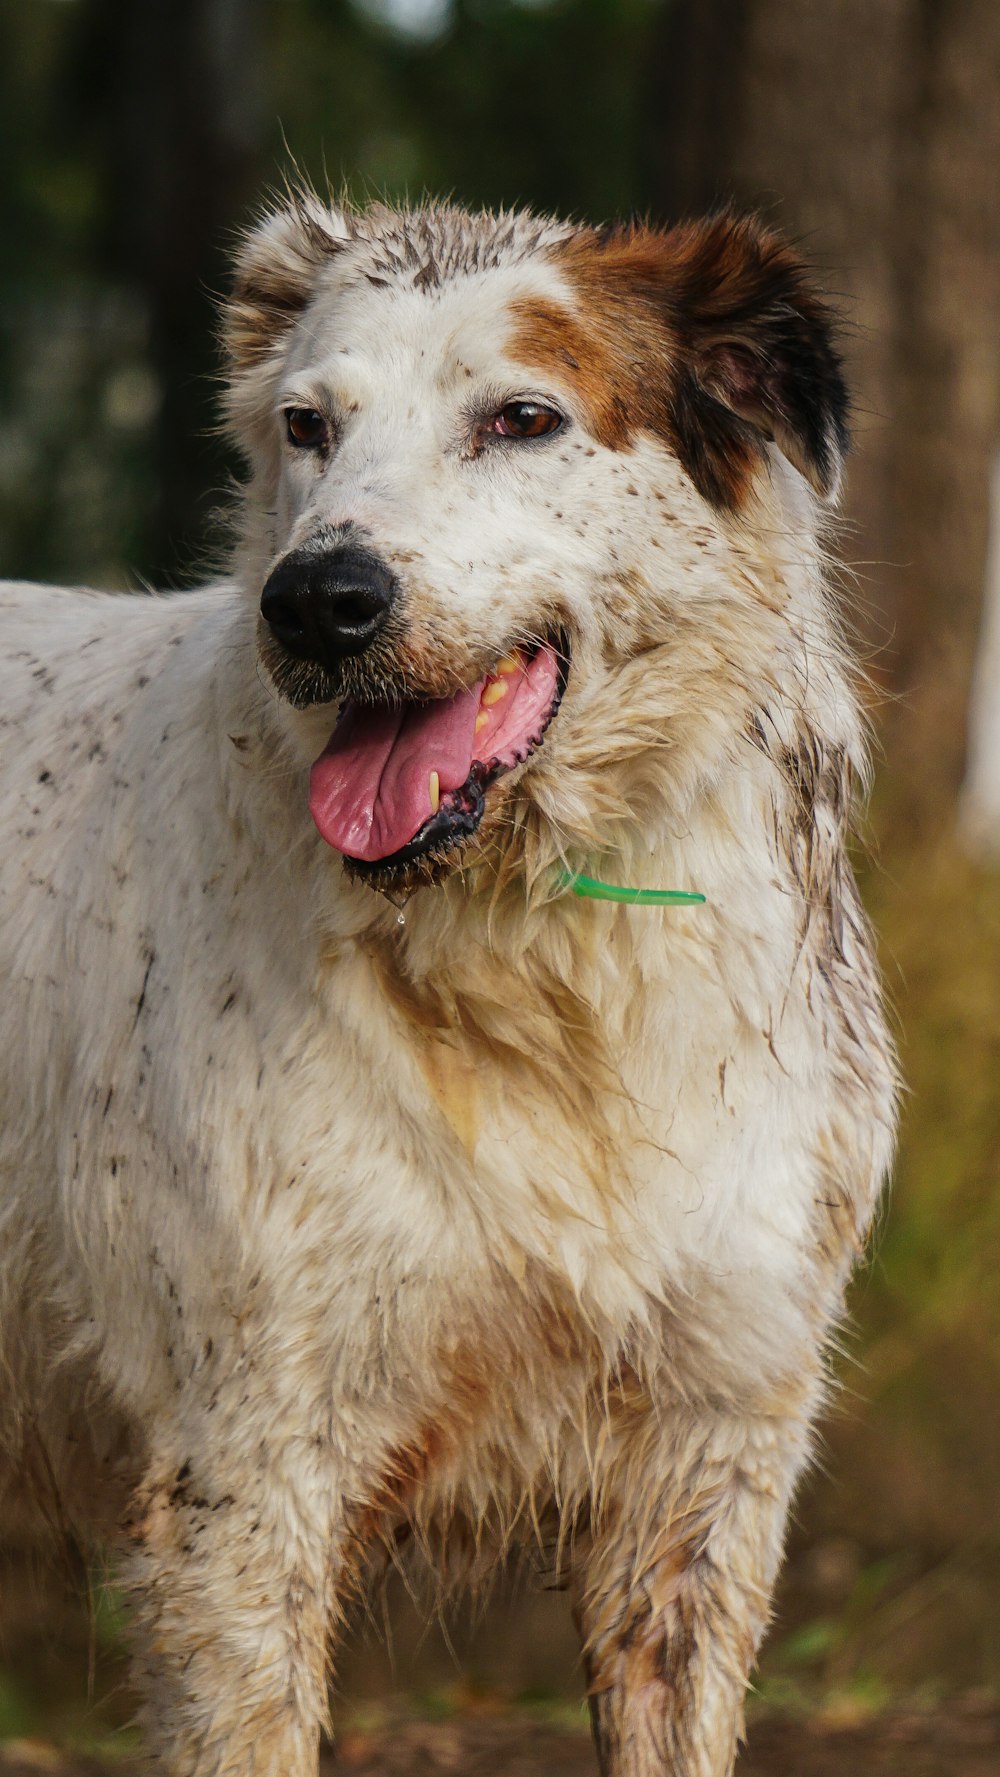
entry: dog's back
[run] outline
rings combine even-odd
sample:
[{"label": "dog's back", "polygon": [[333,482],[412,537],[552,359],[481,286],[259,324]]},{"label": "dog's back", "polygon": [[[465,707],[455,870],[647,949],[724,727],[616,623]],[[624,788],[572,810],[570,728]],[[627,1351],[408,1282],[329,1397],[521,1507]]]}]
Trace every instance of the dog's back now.
[{"label": "dog's back", "polygon": [[[0,586],[0,731],[3,735],[0,822],[5,838],[0,859],[0,968],[4,997],[0,1078],[0,1289],[0,1448],[6,1458],[0,1497],[35,1509],[46,1525],[81,1534],[114,1532],[141,1460],[142,1431],[104,1386],[94,1352],[103,1334],[94,1315],[89,1245],[106,1251],[120,1217],[103,1195],[106,1181],[90,1135],[105,1046],[118,1044],[122,1011],[150,923],[136,855],[137,815],[157,764],[150,701],[207,601],[128,597],[26,585]],[[108,1307],[124,1333],[135,1304],[126,1287]],[[118,1067],[109,1053],[99,1117],[109,1117]],[[167,692],[172,714],[183,706]]]}]

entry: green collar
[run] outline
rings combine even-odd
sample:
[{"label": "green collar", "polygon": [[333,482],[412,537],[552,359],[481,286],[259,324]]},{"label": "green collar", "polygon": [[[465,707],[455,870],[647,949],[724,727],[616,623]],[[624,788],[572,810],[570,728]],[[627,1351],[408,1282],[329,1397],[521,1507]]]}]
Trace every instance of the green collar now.
[{"label": "green collar", "polygon": [[570,887],[577,896],[640,905],[693,904],[705,903],[707,897],[699,892],[689,891],[633,888],[607,883],[581,873],[573,873],[563,870],[560,879],[560,886]]}]

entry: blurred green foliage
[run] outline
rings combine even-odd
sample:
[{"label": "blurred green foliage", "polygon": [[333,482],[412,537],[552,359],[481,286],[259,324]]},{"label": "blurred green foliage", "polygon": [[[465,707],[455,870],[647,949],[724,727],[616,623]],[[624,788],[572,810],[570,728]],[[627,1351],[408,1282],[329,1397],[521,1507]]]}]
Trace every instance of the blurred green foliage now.
[{"label": "blurred green foliage", "polygon": [[[644,59],[651,24],[663,0],[468,0],[445,10],[446,30],[428,45],[370,26],[362,9],[341,9],[325,0],[289,0],[271,12],[273,102],[291,148],[309,169],[325,165],[334,184],[345,178],[356,197],[376,192],[393,197],[449,194],[462,203],[500,207],[521,203],[546,210],[602,216],[630,209],[642,201],[641,142]],[[336,68],[337,104],[331,107],[331,69]],[[309,54],[308,32],[324,35]],[[340,18],[338,35],[330,35],[333,16]]]}]

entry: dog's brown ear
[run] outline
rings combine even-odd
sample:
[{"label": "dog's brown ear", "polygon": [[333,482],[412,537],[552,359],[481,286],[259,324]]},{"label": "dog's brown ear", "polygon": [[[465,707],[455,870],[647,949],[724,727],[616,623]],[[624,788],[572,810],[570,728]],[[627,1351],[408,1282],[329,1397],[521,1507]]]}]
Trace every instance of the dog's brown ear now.
[{"label": "dog's brown ear", "polygon": [[[782,237],[756,219],[726,214],[663,231],[636,224],[580,231],[554,249],[580,296],[587,321],[567,358],[564,321],[557,331],[559,360],[575,368],[599,438],[614,449],[629,448],[637,429],[657,435],[673,450],[704,497],[717,507],[736,512],[749,495],[771,440],[825,501],[835,498],[847,445],[847,402],[833,311],[816,290],[800,257]],[[536,359],[551,316],[540,327],[537,309],[523,349]]]},{"label": "dog's brown ear", "polygon": [[725,214],[701,223],[680,225],[662,237],[670,286],[669,321],[678,348],[671,400],[676,448],[701,492],[719,506],[738,506],[751,460],[770,439],[825,501],[836,497],[846,448],[848,400],[838,349],[833,311],[816,291],[800,258],[782,237],[755,220]]},{"label": "dog's brown ear", "polygon": [[248,371],[265,359],[310,301],[322,271],[350,237],[343,217],[309,192],[295,192],[282,208],[260,220],[245,236],[236,253],[232,289],[222,311],[222,341],[233,372]]}]

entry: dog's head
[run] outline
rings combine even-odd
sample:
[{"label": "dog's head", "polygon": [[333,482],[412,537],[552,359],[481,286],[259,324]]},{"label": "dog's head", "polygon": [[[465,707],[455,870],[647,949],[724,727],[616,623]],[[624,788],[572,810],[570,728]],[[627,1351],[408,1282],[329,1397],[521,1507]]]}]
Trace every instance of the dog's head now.
[{"label": "dog's head", "polygon": [[260,601],[259,652],[303,755],[312,757],[311,808],[318,830],[357,875],[389,891],[436,879],[544,820],[559,852],[617,843],[623,821],[652,819],[640,755],[676,744],[679,723],[698,724],[710,676],[741,673],[745,614],[782,598],[760,580],[761,534],[811,532],[814,506],[835,493],[844,446],[845,394],[827,311],[789,247],[759,223],[727,215],[661,232],[633,225],[596,231],[519,215],[473,216],[452,208],[340,213],[303,194],[259,225],[243,244],[225,317],[229,422],[254,471],[247,501],[246,568]]}]

